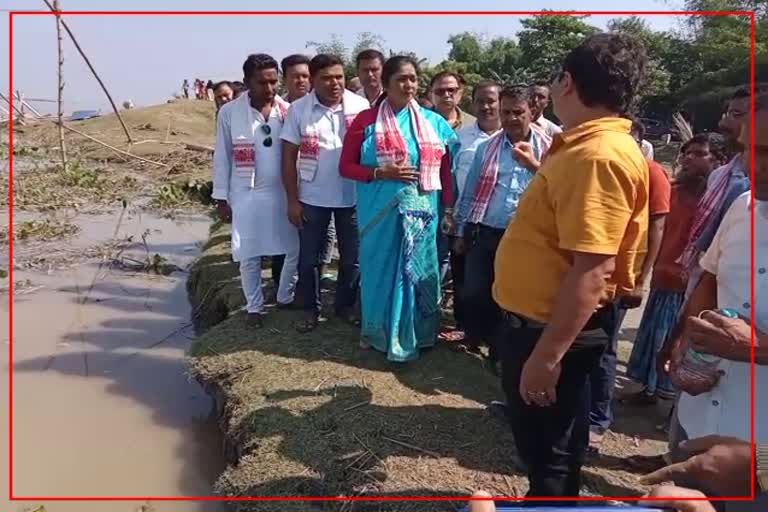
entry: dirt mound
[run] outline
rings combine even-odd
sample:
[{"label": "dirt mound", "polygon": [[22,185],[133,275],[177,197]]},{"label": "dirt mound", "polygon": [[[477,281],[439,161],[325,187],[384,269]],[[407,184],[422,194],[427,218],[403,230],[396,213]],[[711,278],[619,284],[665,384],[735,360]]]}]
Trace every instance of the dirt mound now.
[{"label": "dirt mound", "polygon": [[[383,354],[358,348],[358,331],[336,320],[328,320],[315,333],[299,335],[293,327],[299,313],[271,310],[262,330],[248,329],[243,313],[236,313],[204,333],[192,347],[192,373],[216,398],[230,466],[216,483],[217,492],[230,496],[278,495],[347,496],[468,495],[478,488],[499,495],[524,495],[528,483],[515,464],[515,443],[505,423],[489,414],[483,405],[502,397],[497,379],[488,371],[481,357],[455,351],[442,344],[424,353],[419,361],[404,365],[389,364]],[[190,281],[190,291],[199,305],[207,294],[206,306],[198,309],[206,324],[215,323],[242,304],[236,266],[228,259],[228,226],[218,225]],[[606,496],[635,495],[642,492],[635,476],[619,463],[627,454],[662,452],[663,442],[635,440],[633,433],[607,435],[606,456],[585,471],[585,493]],[[292,502],[290,510],[420,511],[450,510],[462,503],[394,502]],[[237,511],[285,511],[285,505],[271,502],[237,502]],[[634,427],[643,437],[654,438],[653,422],[634,417]]]},{"label": "dirt mound", "polygon": [[[112,205],[122,200],[131,201],[140,197],[150,206],[165,210],[186,209],[210,202],[212,154],[207,148],[212,148],[215,139],[214,106],[210,102],[180,100],[172,103],[123,111],[122,115],[134,138],[134,143],[129,145],[117,117],[113,114],[81,121],[68,122],[67,125],[116,149],[111,149],[70,130],[65,131],[69,168],[65,173],[61,168],[57,126],[48,119],[30,120],[27,125],[16,127],[14,131],[14,206],[24,209],[52,210],[63,208],[85,208]],[[7,177],[4,173],[0,178],[0,185],[6,185]]]},{"label": "dirt mound", "polygon": [[[212,146],[215,140],[215,108],[212,102],[183,100],[179,100],[169,103],[121,111],[121,115],[134,140],[129,152],[140,156],[151,157],[166,155],[177,148],[173,144],[185,143]],[[65,124],[118,148],[125,150],[127,145],[125,134],[115,114],[110,113],[99,117],[80,121],[70,121]],[[32,122],[27,126],[14,129],[14,136],[24,143],[55,146],[58,135],[57,126],[50,121],[38,120]],[[65,132],[67,142],[72,141],[74,151],[85,152],[89,158],[112,160],[116,158],[115,153],[72,132]]]}]

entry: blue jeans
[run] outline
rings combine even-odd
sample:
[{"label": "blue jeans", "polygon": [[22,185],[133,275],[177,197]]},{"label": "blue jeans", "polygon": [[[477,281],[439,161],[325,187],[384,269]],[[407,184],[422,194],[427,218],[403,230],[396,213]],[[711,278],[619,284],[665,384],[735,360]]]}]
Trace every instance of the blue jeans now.
[{"label": "blue jeans", "polygon": [[590,412],[589,416],[591,429],[603,432],[609,428],[613,420],[612,400],[615,387],[617,359],[617,348],[621,327],[627,310],[621,306],[616,300],[610,307],[614,308],[616,321],[615,330],[611,336],[609,342],[604,351],[599,364],[592,369],[589,376],[590,400]]},{"label": "blue jeans", "polygon": [[335,296],[335,312],[342,313],[355,305],[359,288],[358,241],[358,232],[356,208],[331,208],[314,206],[302,203],[305,221],[300,232],[299,279],[298,292],[302,297],[302,305],[306,311],[320,314],[322,307],[320,288],[320,272],[321,255],[326,244],[329,224],[333,215],[335,225],[340,257],[338,278]]},{"label": "blue jeans", "polygon": [[331,218],[327,232],[326,240],[322,251],[320,260],[322,264],[327,265],[331,264],[333,257],[334,242],[336,237],[335,222],[333,218]]}]

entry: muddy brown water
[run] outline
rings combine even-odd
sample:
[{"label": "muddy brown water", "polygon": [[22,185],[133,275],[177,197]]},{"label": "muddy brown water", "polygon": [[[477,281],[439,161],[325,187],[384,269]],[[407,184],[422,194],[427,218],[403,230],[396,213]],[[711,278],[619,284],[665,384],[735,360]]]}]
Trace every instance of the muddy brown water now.
[{"label": "muddy brown water", "polygon": [[[119,225],[119,210],[110,215],[76,216],[69,220],[81,226],[81,234],[65,242],[14,246],[14,282],[26,282],[13,297],[13,491],[14,496],[210,496],[212,483],[225,467],[221,441],[212,414],[212,402],[196,382],[188,377],[184,358],[193,337],[183,271],[164,276],[113,268],[72,258],[105,241],[133,235],[135,242],[120,256],[138,261],[156,253],[185,269],[198,254],[200,245],[207,237],[209,218],[191,215],[174,221],[136,211],[126,213]],[[0,511],[30,511],[44,504],[46,512],[221,512],[225,507],[217,502],[127,501],[118,502],[8,501],[8,416],[0,416]],[[6,291],[0,298],[0,407],[7,412],[9,397],[8,313],[10,297]],[[53,263],[24,267],[23,262],[34,256],[49,258]],[[8,264],[7,248],[0,248],[0,267]],[[18,213],[14,223],[30,217]]]}]

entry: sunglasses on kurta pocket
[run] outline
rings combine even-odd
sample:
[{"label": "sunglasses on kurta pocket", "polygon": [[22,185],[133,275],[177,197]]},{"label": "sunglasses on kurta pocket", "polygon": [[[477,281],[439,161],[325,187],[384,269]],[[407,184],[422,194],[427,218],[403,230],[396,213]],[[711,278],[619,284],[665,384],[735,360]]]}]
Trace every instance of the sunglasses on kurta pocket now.
[{"label": "sunglasses on kurta pocket", "polygon": [[273,143],[272,137],[271,136],[271,127],[267,124],[261,124],[260,127],[261,129],[267,137],[264,139],[263,143],[264,147],[271,147]]}]

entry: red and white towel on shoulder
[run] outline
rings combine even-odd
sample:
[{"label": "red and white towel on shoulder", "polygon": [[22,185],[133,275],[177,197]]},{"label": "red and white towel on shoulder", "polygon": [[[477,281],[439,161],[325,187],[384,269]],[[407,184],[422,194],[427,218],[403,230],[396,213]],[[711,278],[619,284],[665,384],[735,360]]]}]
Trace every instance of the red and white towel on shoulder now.
[{"label": "red and white towel on shoulder", "polygon": [[[496,184],[499,168],[500,157],[506,135],[505,130],[500,130],[488,140],[481,166],[480,174],[470,208],[467,220],[470,223],[479,223],[483,220]],[[541,127],[531,122],[530,127],[531,134],[529,141],[532,146],[534,155],[537,160],[541,161],[551,145],[552,140]]]},{"label": "red and white towel on shoulder", "polygon": [[[302,121],[299,154],[297,166],[301,179],[307,181],[313,181],[318,169],[320,146],[320,138],[316,124],[317,119],[313,118],[315,104],[319,102],[314,91],[311,92],[313,104],[307,109]],[[358,95],[346,89],[343,94],[342,105],[345,124],[343,128],[339,126],[338,140],[342,141],[345,133],[358,114],[369,107]]]},{"label": "red and white towel on shoulder", "polygon": [[[413,99],[405,108],[409,109],[417,140],[420,166],[419,173],[420,189],[426,191],[441,190],[440,172],[441,161],[446,151],[446,145],[440,139],[429,121],[423,114],[420,105]],[[375,126],[375,139],[377,159],[380,165],[389,163],[400,164],[409,162],[407,144],[401,133],[394,113],[386,98],[380,105],[377,115]]]}]

